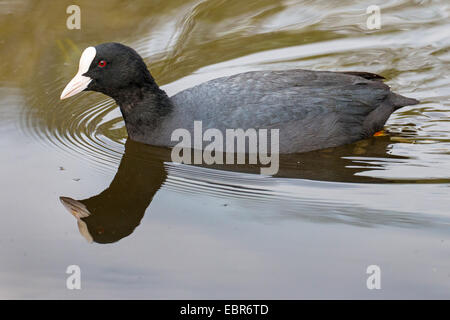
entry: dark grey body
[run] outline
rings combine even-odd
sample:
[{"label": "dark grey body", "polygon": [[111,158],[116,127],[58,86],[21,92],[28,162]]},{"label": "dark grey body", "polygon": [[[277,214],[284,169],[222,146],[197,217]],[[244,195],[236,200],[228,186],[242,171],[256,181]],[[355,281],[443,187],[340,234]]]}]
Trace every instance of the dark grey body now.
[{"label": "dark grey body", "polygon": [[202,120],[203,130],[214,128],[221,130],[225,138],[225,129],[241,128],[245,130],[251,128],[259,129],[264,128],[280,130],[280,153],[288,153],[303,152],[346,144],[371,136],[377,131],[381,130],[392,112],[401,106],[415,104],[416,100],[403,97],[391,92],[388,86],[380,81],[381,77],[366,72],[358,75],[335,72],[321,72],[302,70],[289,70],[287,71],[265,71],[251,72],[215,79],[183,91],[170,98],[173,108],[169,114],[160,118],[155,128],[133,136],[133,129],[128,130],[131,138],[148,144],[164,146],[174,146],[177,142],[171,141],[171,133],[178,128],[184,128],[192,132],[194,120]]}]

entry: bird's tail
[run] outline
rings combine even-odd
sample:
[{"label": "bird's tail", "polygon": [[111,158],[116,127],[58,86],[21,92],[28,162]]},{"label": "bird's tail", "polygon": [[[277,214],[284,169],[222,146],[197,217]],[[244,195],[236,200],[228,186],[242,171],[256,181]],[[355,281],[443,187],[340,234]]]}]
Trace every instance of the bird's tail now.
[{"label": "bird's tail", "polygon": [[413,98],[409,98],[395,93],[391,93],[390,97],[391,103],[394,107],[396,109],[398,109],[404,106],[415,105],[420,103],[420,101]]}]

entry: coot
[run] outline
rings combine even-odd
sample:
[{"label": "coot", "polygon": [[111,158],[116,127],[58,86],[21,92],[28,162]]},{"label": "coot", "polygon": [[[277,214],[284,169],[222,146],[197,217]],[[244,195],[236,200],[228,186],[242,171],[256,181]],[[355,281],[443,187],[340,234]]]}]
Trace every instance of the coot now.
[{"label": "coot", "polygon": [[194,121],[202,121],[202,129],[215,128],[224,133],[226,129],[279,129],[279,153],[292,153],[303,152],[347,144],[366,138],[381,130],[389,117],[394,111],[404,106],[416,104],[420,101],[393,93],[388,86],[381,81],[385,78],[375,74],[363,72],[337,72],[298,70],[248,72],[212,80],[183,91],[171,97],[159,88],[142,59],[134,49],[119,43],[105,43],[85,49],[80,59],[78,72],[61,93],[61,100],[83,91],[95,91],[103,93],[113,98],[119,106],[125,122],[129,137],[134,140],[148,144],[162,146],[174,146],[178,142],[170,140],[174,129],[183,128],[192,132]]}]

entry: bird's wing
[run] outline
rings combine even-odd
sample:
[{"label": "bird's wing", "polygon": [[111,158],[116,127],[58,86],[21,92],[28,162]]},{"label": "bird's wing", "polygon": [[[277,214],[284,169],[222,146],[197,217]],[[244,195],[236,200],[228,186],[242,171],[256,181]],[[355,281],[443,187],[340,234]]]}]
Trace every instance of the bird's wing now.
[{"label": "bird's wing", "polygon": [[311,122],[321,117],[334,117],[336,121],[349,125],[362,125],[364,118],[380,105],[390,93],[389,87],[379,81],[373,81],[359,75],[333,72],[318,72],[303,70],[290,70],[286,71],[265,71],[249,72],[213,80],[207,82],[179,93],[172,98],[175,104],[179,104],[185,117],[203,121],[204,127],[227,128],[255,128],[272,127],[296,120],[301,125],[308,126]]}]

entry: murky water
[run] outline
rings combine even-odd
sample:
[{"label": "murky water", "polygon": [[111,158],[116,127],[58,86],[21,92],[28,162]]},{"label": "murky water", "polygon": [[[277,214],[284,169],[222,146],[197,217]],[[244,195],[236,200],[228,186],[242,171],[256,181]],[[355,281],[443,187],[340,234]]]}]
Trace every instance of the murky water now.
[{"label": "murky water", "polygon": [[[366,30],[366,9],[373,1],[108,1],[77,1],[81,9],[81,30],[66,29],[66,9],[72,1],[0,1],[0,298],[450,298],[450,67],[450,4],[446,1],[380,1],[382,24],[381,30]],[[172,164],[169,150],[129,142],[120,113],[112,100],[98,93],[85,93],[62,102],[58,99],[62,89],[75,73],[81,51],[88,46],[114,40],[132,46],[143,56],[157,82],[171,94],[212,78],[250,70],[277,69],[351,70],[381,73],[395,92],[421,100],[421,104],[398,110],[386,125],[388,135],[329,150],[281,157],[279,175],[270,178],[258,175],[254,167],[212,168]],[[82,290],[66,290],[67,266],[79,265],[82,272]],[[367,290],[367,266],[378,265],[382,273],[382,290]],[[69,211],[76,215],[90,214],[79,223]]]}]

